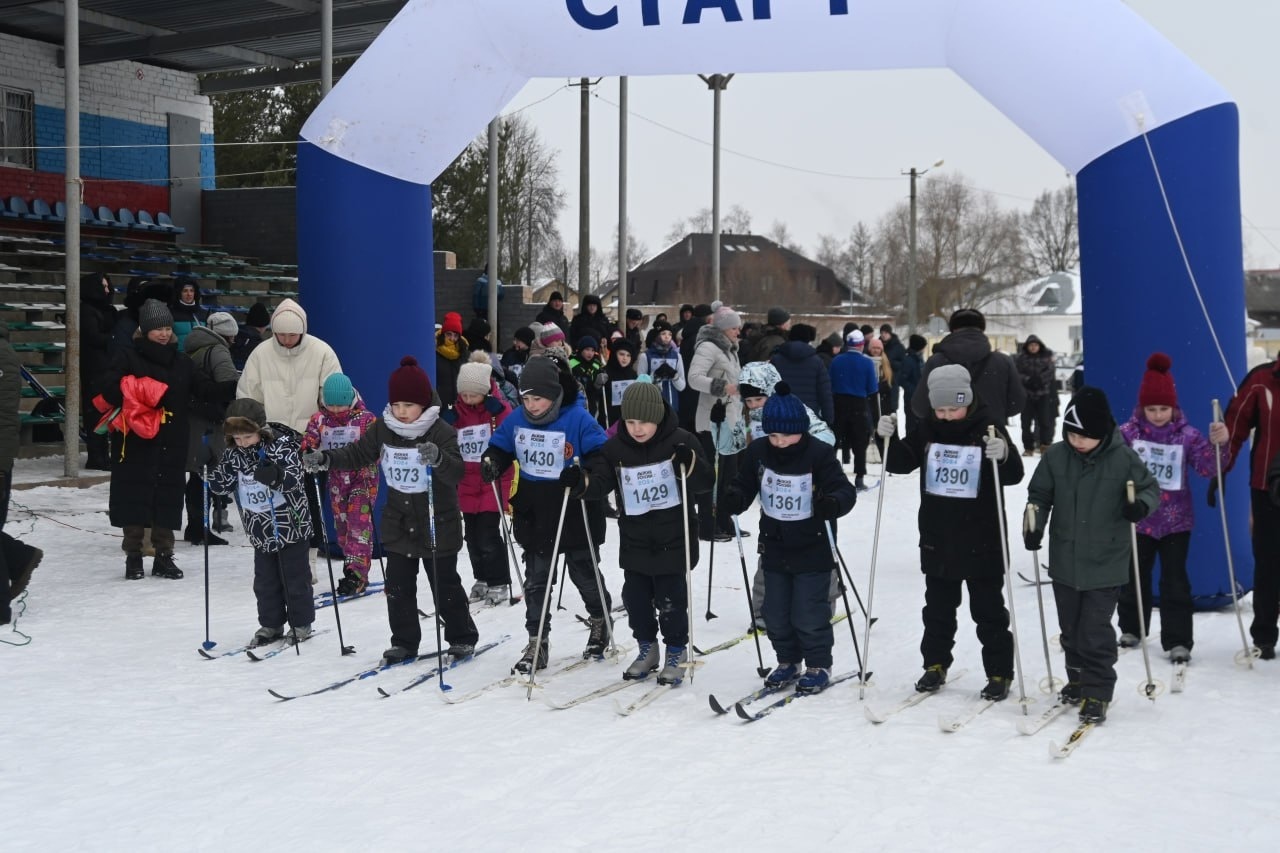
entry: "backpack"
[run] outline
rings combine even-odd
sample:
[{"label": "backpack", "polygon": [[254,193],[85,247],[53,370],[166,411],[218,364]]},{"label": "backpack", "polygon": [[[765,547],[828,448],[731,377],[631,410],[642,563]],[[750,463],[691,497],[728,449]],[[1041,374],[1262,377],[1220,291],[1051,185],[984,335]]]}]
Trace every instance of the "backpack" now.
[{"label": "backpack", "polygon": [[[219,423],[224,419],[226,409],[229,403],[197,399],[194,394],[190,398],[188,407],[190,414],[212,423]],[[198,375],[209,382],[215,382],[211,367],[211,355],[214,344],[200,350],[201,358],[198,363],[193,359],[193,374]]]}]

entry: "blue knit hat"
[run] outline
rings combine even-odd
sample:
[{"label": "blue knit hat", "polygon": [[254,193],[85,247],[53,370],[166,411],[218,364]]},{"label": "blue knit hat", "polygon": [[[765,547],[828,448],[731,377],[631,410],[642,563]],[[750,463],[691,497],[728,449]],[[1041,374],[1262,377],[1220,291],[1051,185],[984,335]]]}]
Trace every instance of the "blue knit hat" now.
[{"label": "blue knit hat", "polygon": [[322,387],[322,400],[325,406],[350,406],[354,402],[355,391],[349,377],[341,373],[334,373],[326,378]]},{"label": "blue knit hat", "polygon": [[762,427],[766,435],[774,433],[792,435],[807,433],[810,424],[804,403],[790,393],[790,388],[786,382],[779,382],[775,387],[773,395],[769,397],[763,408]]}]

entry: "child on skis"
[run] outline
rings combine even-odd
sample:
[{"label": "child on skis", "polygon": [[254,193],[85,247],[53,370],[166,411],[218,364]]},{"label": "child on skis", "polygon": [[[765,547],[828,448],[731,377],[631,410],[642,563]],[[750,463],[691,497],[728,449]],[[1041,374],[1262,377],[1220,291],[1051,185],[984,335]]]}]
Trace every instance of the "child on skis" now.
[{"label": "child on skis", "polygon": [[1142,624],[1150,630],[1152,604],[1151,577],[1157,555],[1161,566],[1160,588],[1161,644],[1174,663],[1189,663],[1193,640],[1192,599],[1186,564],[1194,518],[1188,472],[1193,469],[1202,476],[1213,477],[1216,470],[1213,448],[1208,439],[1186,421],[1178,405],[1176,387],[1170,372],[1171,359],[1162,352],[1149,356],[1132,417],[1121,428],[1122,435],[1151,471],[1160,488],[1157,510],[1137,524],[1138,576],[1142,591],[1143,621],[1139,623],[1137,598],[1132,581],[1122,587],[1119,598],[1120,647],[1138,647]]},{"label": "child on skis", "polygon": [[569,362],[570,371],[585,393],[588,411],[603,425],[607,427],[607,410],[604,405],[604,387],[608,381],[608,377],[598,356],[598,344],[595,338],[588,334],[579,339],[577,350]]},{"label": "child on skis", "polygon": [[390,490],[382,514],[381,543],[386,554],[386,597],[392,644],[383,654],[383,663],[396,663],[417,656],[422,633],[417,608],[417,572],[422,560],[440,619],[444,623],[448,654],[457,659],[473,652],[479,637],[457,569],[457,556],[463,542],[457,490],[465,469],[453,428],[439,418],[440,406],[432,404],[433,393],[429,378],[413,356],[405,356],[388,380],[388,403],[381,416],[358,441],[341,448],[308,452],[302,459],[310,471],[358,469],[379,462]]},{"label": "child on skis", "polygon": [[[591,460],[586,497],[599,498],[616,490],[619,508],[619,563],[624,572],[623,599],[638,650],[636,660],[623,672],[623,679],[643,679],[661,666],[657,681],[662,684],[680,685],[683,675],[681,664],[688,661],[688,590],[686,584],[686,560],[691,567],[698,562],[696,504],[691,498],[713,488],[713,475],[697,437],[678,426],[678,416],[663,402],[660,391],[645,378],[630,385],[623,395],[620,411],[623,425]],[[659,627],[666,645],[666,657],[661,656],[657,643]],[[687,493],[682,493],[682,474]]]},{"label": "child on skis", "polygon": [[606,439],[604,431],[579,402],[580,390],[566,363],[553,356],[531,356],[520,376],[521,407],[510,414],[493,435],[481,459],[481,474],[486,484],[502,478],[514,461],[520,463],[520,483],[511,501],[514,537],[524,550],[527,646],[513,670],[526,673],[548,666],[550,614],[541,638],[538,633],[545,597],[550,595],[555,580],[550,575],[557,539],[566,561],[569,575],[582,597],[589,615],[589,637],[582,657],[600,657],[610,642],[612,626],[609,617],[611,599],[601,576],[596,573],[588,547],[603,540],[603,517],[598,515],[590,530],[584,527],[582,500],[588,484],[582,465],[590,466]]},{"label": "child on skis", "polygon": [[[1052,580],[1068,677],[1059,699],[1070,704],[1081,703],[1080,722],[1103,723],[1114,692],[1117,651],[1115,630],[1111,623],[1120,589],[1130,578],[1131,544],[1128,526],[1147,517],[1160,503],[1160,488],[1143,461],[1124,441],[1114,420],[1104,391],[1085,385],[1072,397],[1063,415],[1064,440],[1047,448],[1029,483],[1029,502],[1023,521],[1024,544],[1028,550],[1039,551],[1048,520],[1051,524],[1049,576]],[[1133,503],[1127,497],[1126,481],[1136,484]]]},{"label": "child on skis", "polygon": [[664,401],[674,411],[679,412],[679,399],[686,386],[685,369],[679,347],[675,344],[673,327],[667,322],[660,320],[655,322],[651,330],[652,339],[637,359],[637,373],[650,375],[661,393]]},{"label": "child on skis", "polygon": [[[377,464],[371,463],[363,468],[347,471],[332,471],[327,477],[327,488],[337,541],[344,557],[343,576],[336,587],[339,595],[359,595],[367,589],[372,552],[373,508],[377,499],[379,484]],[[321,392],[322,407],[309,419],[302,441],[302,451],[332,450],[344,447],[360,439],[377,420],[376,416],[366,409],[346,374],[336,373],[325,378]]]},{"label": "child on skis", "polygon": [[[1009,451],[1011,440],[1004,424],[979,400],[975,400],[968,369],[960,365],[939,366],[927,376],[931,413],[898,441],[896,414],[882,415],[877,423],[877,435],[890,439],[885,471],[902,475],[920,469],[921,502],[918,516],[921,569],[925,576],[924,630],[921,645],[924,673],[914,687],[920,693],[940,690],[951,664],[957,626],[957,610],[967,586],[970,612],[977,629],[988,684],[981,690],[982,699],[1000,701],[1007,698],[1014,673],[1014,642],[1004,598],[1004,526],[998,511],[996,488],[1021,482],[1024,473],[1020,455]],[[995,459],[999,472],[998,484],[988,462]]]},{"label": "child on skis", "polygon": [[626,390],[639,376],[636,367],[636,345],[619,336],[611,344],[611,352],[603,370],[607,380],[602,392],[606,406],[606,422],[611,425],[619,422],[622,400]]},{"label": "child on skis", "polygon": [[830,522],[834,535],[835,519],[850,512],[856,500],[856,491],[843,472],[831,446],[809,435],[810,422],[804,405],[783,381],[764,405],[762,426],[767,438],[749,444],[735,480],[725,494],[726,510],[735,516],[749,507],[759,493],[761,509],[758,546],[766,580],[763,611],[769,636],[779,663],[766,680],[767,686],[781,686],[795,680],[797,693],[818,693],[829,684],[832,662],[833,631],[828,597],[832,574],[835,570],[825,523]]},{"label": "child on skis", "polygon": [[288,640],[293,644],[310,638],[315,613],[310,580],[309,542],[313,532],[299,454],[299,436],[285,425],[267,422],[264,406],[253,398],[239,398],[228,404],[223,425],[227,447],[209,468],[209,488],[215,494],[235,497],[244,529],[254,549],[254,587],[260,626],[251,639],[250,646],[259,647],[285,638],[285,624],[289,626]]},{"label": "child on skis", "polygon": [[481,476],[480,461],[492,435],[511,412],[511,407],[499,393],[493,380],[491,367],[484,353],[473,353],[471,361],[461,367],[458,378],[458,400],[454,409],[445,415],[456,431],[465,470],[458,492],[463,518],[466,544],[475,582],[470,595],[470,601],[486,601],[492,605],[508,603],[511,593],[510,566],[506,547],[501,535],[499,514],[507,509],[513,472],[508,471],[497,485],[502,504],[497,501],[493,484],[485,482]]}]

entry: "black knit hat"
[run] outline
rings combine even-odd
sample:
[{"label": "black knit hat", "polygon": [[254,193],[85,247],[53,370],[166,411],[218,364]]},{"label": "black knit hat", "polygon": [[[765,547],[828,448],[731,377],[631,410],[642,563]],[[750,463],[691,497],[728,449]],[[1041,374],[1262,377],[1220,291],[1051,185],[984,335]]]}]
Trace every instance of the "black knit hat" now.
[{"label": "black knit hat", "polygon": [[255,302],[249,309],[246,320],[246,324],[253,327],[264,328],[270,325],[270,313],[266,305],[260,302]]},{"label": "black knit hat", "polygon": [[766,316],[766,324],[773,326],[780,326],[787,322],[791,317],[790,313],[783,307],[776,306],[769,309]]},{"label": "black knit hat", "polygon": [[1105,438],[1115,429],[1115,422],[1105,392],[1099,388],[1084,385],[1072,397],[1063,413],[1063,435],[1074,432],[1086,437],[1100,440]]},{"label": "black knit hat", "polygon": [[789,332],[789,340],[807,343],[812,343],[816,340],[817,332],[816,328],[807,324],[799,323],[792,326]]},{"label": "black knit hat", "polygon": [[776,384],[773,395],[769,397],[763,408],[762,427],[766,434],[779,434],[794,435],[807,433],[810,425],[804,403],[791,393],[788,384],[784,381]]},{"label": "black knit hat", "polygon": [[711,306],[705,303],[701,303],[693,308],[693,317],[698,318],[705,318],[709,316],[713,313]]},{"label": "black knit hat", "polygon": [[627,320],[642,320],[644,315],[638,308],[627,308],[625,316]]},{"label": "black knit hat", "polygon": [[981,311],[973,308],[961,308],[954,312],[949,319],[948,325],[951,332],[963,328],[975,328],[985,332],[985,318]]},{"label": "black knit hat", "polygon": [[519,377],[519,392],[521,396],[533,395],[556,401],[563,397],[563,390],[560,380],[560,371],[556,361],[544,356],[536,356],[529,359]]},{"label": "black knit hat", "polygon": [[532,346],[535,336],[534,331],[528,326],[517,329],[514,333],[513,338],[522,342],[528,346]]},{"label": "black knit hat", "polygon": [[922,352],[928,345],[927,339],[918,334],[911,334],[908,339],[908,349],[915,352]]}]

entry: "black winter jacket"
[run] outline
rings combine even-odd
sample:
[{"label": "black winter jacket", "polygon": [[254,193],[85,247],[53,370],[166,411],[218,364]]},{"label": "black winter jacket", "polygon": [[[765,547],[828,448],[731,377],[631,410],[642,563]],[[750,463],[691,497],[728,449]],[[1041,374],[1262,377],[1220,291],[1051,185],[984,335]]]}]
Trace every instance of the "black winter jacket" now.
[{"label": "black winter jacket", "polygon": [[[109,363],[109,350],[118,315],[109,298],[97,288],[81,298],[80,343],[80,364],[82,388],[89,399],[101,392],[103,380]],[[87,418],[96,423],[95,412],[87,413]]]},{"label": "black winter jacket", "polygon": [[118,352],[104,375],[102,396],[112,407],[122,404],[121,380],[126,376],[149,377],[168,386],[160,402],[167,414],[155,437],[147,439],[131,431],[125,438],[119,432],[112,432],[111,477],[109,504],[110,521],[113,526],[153,526],[175,530],[181,526],[184,501],[189,433],[188,412],[191,397],[227,403],[235,397],[236,381],[217,383],[197,375],[190,357],[178,351],[176,338],[163,346],[143,337],[135,338],[133,348]]},{"label": "black winter jacket", "polygon": [[[967,418],[959,421],[940,421],[932,414],[920,420],[917,427],[900,440],[895,437],[890,442],[887,464],[888,473],[903,474],[920,469],[921,502],[918,517],[921,569],[926,574],[955,580],[976,577],[1002,577],[1004,573],[1001,539],[1006,536],[1000,525],[992,466],[981,454],[989,426],[995,426],[998,435],[1006,442],[1007,454],[999,469],[1001,486],[1020,484],[1024,474],[1023,464],[1004,425],[995,421],[984,404],[979,403],[970,407]],[[932,494],[926,491],[928,471],[927,460],[938,444],[979,448],[980,478],[977,497],[973,499]]]},{"label": "black winter jacket", "polygon": [[[819,499],[825,496],[834,497],[838,501],[840,515],[848,514],[856,502],[856,493],[836,458],[834,448],[805,433],[799,442],[787,448],[775,449],[768,440],[752,441],[743,453],[737,477],[722,499],[732,514],[740,514],[756,499],[766,468],[780,475],[813,474],[813,499],[815,510]],[[824,522],[816,515],[800,521],[780,521],[765,514],[762,509],[759,523],[758,548],[763,569],[795,574],[815,571],[828,572],[835,568]],[[837,523],[831,521],[833,535]]]},{"label": "black winter jacket", "polygon": [[[710,491],[714,483],[714,472],[698,439],[678,426],[678,416],[668,408],[654,436],[643,444],[636,442],[623,424],[592,458],[586,497],[601,500],[610,490],[618,493],[619,519],[619,563],[624,570],[651,576],[677,574],[685,572],[685,531],[689,531],[690,565],[696,566],[699,557],[695,498]],[[640,467],[671,459],[676,447],[683,443],[695,452],[695,462],[687,477],[687,494],[683,509],[688,521],[682,520],[681,507],[677,506],[633,516],[626,513],[626,499],[622,493],[625,475],[624,469]],[[667,485],[679,497],[680,481],[679,469],[673,463],[674,481]]]},{"label": "black winter jacket", "polygon": [[[250,447],[229,446],[224,449],[218,463],[210,468],[209,489],[215,494],[234,497],[239,510],[243,526],[254,548],[264,553],[275,553],[292,544],[309,541],[314,532],[306,493],[304,474],[300,460],[300,436],[284,424],[270,423],[264,432],[271,436]],[[273,505],[280,501],[273,512],[258,511],[253,508],[262,504],[263,493],[252,477],[257,468],[267,463],[279,466],[282,480],[267,492]],[[247,481],[243,493],[240,488],[242,477]]]},{"label": "black winter jacket", "polygon": [[783,381],[787,382],[793,394],[815,412],[830,426],[835,422],[833,397],[829,371],[810,344],[799,341],[789,341],[776,349],[769,361],[778,371]]},{"label": "black winter jacket", "polygon": [[916,415],[921,418],[927,417],[931,411],[928,399],[927,378],[933,368],[946,364],[961,364],[970,371],[975,397],[984,401],[996,419],[1002,423],[1023,410],[1026,397],[1012,357],[993,350],[985,334],[977,328],[967,327],[951,333],[934,347],[934,353],[926,362],[921,380],[909,404]]},{"label": "black winter jacket", "polygon": [[[409,439],[394,433],[380,417],[358,441],[337,450],[325,451],[330,468],[344,470],[358,469],[380,462],[383,447],[408,448],[427,442],[436,443],[441,453],[440,463],[431,469],[437,556],[450,556],[458,553],[462,546],[462,520],[457,491],[465,470],[454,429],[442,420],[436,419],[421,437]],[[413,558],[429,558],[431,554],[429,502],[427,493],[405,493],[388,484],[386,503],[381,516],[381,542],[388,551]]]},{"label": "black winter jacket", "polygon": [[[1054,353],[1035,335],[1030,335],[1020,349],[1015,361],[1019,377],[1028,399],[1039,400],[1055,392],[1055,383],[1056,377]],[[1026,348],[1032,341],[1040,345],[1039,352],[1033,355]]]},{"label": "black winter jacket", "polygon": [[20,427],[20,416],[19,412],[23,380],[21,376],[21,360],[9,341],[9,332],[7,323],[0,319],[0,471],[8,471],[12,469],[14,461],[19,451]]}]

